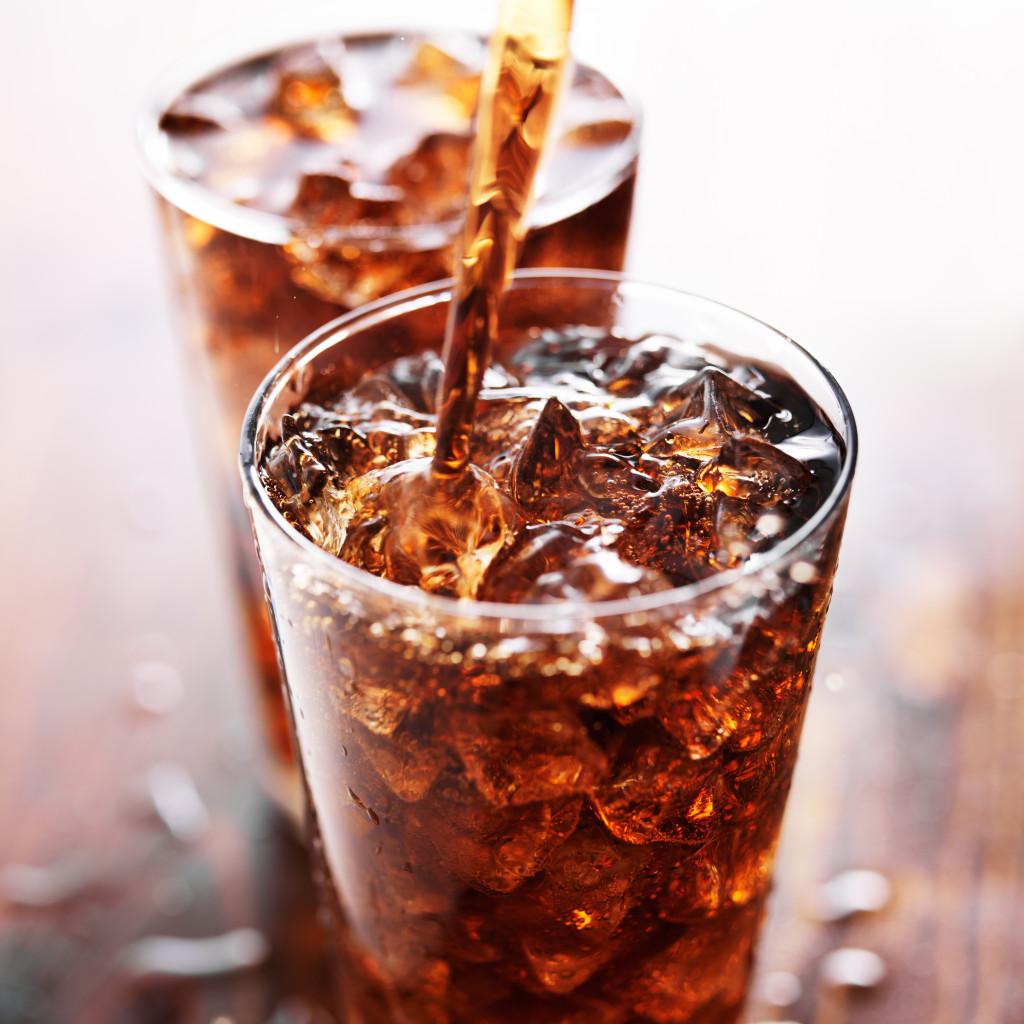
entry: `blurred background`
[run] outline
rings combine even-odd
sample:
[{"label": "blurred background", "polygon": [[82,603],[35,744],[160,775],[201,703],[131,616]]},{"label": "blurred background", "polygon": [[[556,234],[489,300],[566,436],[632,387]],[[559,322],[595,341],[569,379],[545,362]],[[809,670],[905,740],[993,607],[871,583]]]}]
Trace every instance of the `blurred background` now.
[{"label": "blurred background", "polygon": [[[789,825],[778,893],[786,912],[762,958],[777,995],[756,1003],[759,1019],[1004,1022],[1024,1020],[1024,950],[1011,925],[1024,902],[1023,668],[1019,520],[1024,464],[1016,419],[1024,362],[1024,138],[1018,124],[1024,89],[1024,7],[1014,0],[869,0],[843,5],[797,0],[576,0],[575,51],[641,100],[645,129],[628,267],[638,276],[718,299],[768,321],[812,350],[844,384],[861,424],[861,459],[828,643],[822,657],[800,775],[809,811]],[[236,875],[238,848],[270,835],[251,776],[251,725],[221,559],[203,510],[153,206],[134,153],[133,116],[156,74],[200,43],[252,21],[307,6],[262,0],[182,0],[167,9],[120,0],[18,2],[0,8],[4,204],[0,208],[3,367],[0,400],[7,428],[0,521],[0,1021],[272,1020],[265,991],[243,1007],[224,987],[223,1002],[144,988],[128,1010],[100,982],[115,956],[147,933],[205,934],[193,915],[210,879],[183,877],[175,851],[208,812],[252,804],[245,830],[204,840],[210,878]],[[852,917],[852,934],[814,924],[807,889],[850,867],[871,868],[890,881],[893,897],[879,918]],[[886,981],[844,980],[820,996],[822,955],[852,941],[883,957]],[[181,763],[197,781],[198,815],[174,828],[154,802],[160,771]],[[495,21],[496,0],[436,1],[475,24]],[[221,932],[254,923],[225,896],[214,913]],[[251,881],[295,853],[266,845],[254,858]],[[213,747],[192,744],[197,715],[219,732]],[[416,16],[420,3],[378,0],[378,11]],[[124,897],[118,880],[139,875],[145,899]],[[76,983],[92,994],[72,1007],[59,993]],[[284,1024],[302,1019],[283,995],[276,1011]],[[778,996],[783,975],[799,981],[797,998]],[[265,960],[258,943],[235,967]],[[100,869],[79,852],[109,850]]]}]

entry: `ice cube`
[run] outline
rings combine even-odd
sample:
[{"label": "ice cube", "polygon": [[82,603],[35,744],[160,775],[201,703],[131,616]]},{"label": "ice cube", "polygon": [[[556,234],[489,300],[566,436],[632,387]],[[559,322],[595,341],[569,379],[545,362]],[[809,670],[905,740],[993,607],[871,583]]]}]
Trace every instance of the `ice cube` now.
[{"label": "ice cube", "polygon": [[673,384],[691,380],[696,369],[703,365],[703,360],[686,344],[678,339],[661,335],[649,335],[628,345],[604,366],[603,375],[607,389],[616,395],[633,396],[664,390],[669,381]]},{"label": "ice cube", "polygon": [[403,157],[394,164],[387,175],[387,183],[399,189],[416,208],[419,220],[423,223],[438,223],[454,218],[464,210],[468,196],[469,160],[472,143],[472,136],[449,133],[435,133],[424,138],[413,152]]},{"label": "ice cube", "polygon": [[645,720],[638,724],[618,752],[613,770],[593,790],[591,800],[600,818],[616,838],[635,844],[663,842],[700,846],[712,836],[730,807],[731,797],[724,787],[719,766],[714,760],[694,761],[665,733]]},{"label": "ice cube", "polygon": [[543,329],[503,357],[503,364],[526,386],[550,387],[555,382],[572,383],[580,391],[604,386],[606,378],[604,368],[618,356],[621,343],[600,329],[581,326],[559,330]]},{"label": "ice cube", "polygon": [[362,183],[349,174],[341,173],[315,172],[302,175],[289,214],[303,224],[299,237],[314,251],[323,244],[323,233],[334,229],[343,229],[361,225],[376,225],[391,226],[405,223],[410,216],[402,190],[391,186]]},{"label": "ice cube", "polygon": [[683,384],[657,396],[656,412],[652,417],[652,424],[664,424],[671,421],[695,419],[710,427],[715,434],[760,432],[780,409],[775,403],[743,385],[718,368],[708,365]]},{"label": "ice cube", "polygon": [[728,1007],[740,1005],[746,993],[752,955],[752,944],[760,911],[758,906],[733,909],[704,926],[689,929],[675,942],[641,964],[631,977],[630,986],[636,1012],[657,1024],[677,1024],[706,1019],[736,1019],[723,1011]]},{"label": "ice cube", "polygon": [[344,481],[368,470],[374,463],[375,452],[366,434],[351,425],[341,424],[320,426],[315,431],[305,432],[303,442],[307,450],[326,467],[336,480]]},{"label": "ice cube", "polygon": [[581,827],[556,850],[537,879],[501,904],[502,918],[520,938],[522,947],[541,991],[564,995],[574,990],[620,951],[614,937],[640,894],[643,874],[648,858],[645,850],[616,843],[596,823],[590,828]]},{"label": "ice cube", "polygon": [[708,553],[713,542],[714,512],[714,498],[694,485],[688,476],[668,475],[657,493],[649,496],[630,518],[615,548],[625,560],[660,572],[674,585],[683,585],[706,577],[713,571],[708,562]]},{"label": "ice cube", "polygon": [[444,370],[443,362],[435,352],[428,352],[393,360],[379,369],[371,379],[389,385],[390,389],[388,394],[392,401],[403,402],[416,411],[422,413],[435,413],[437,392]]},{"label": "ice cube", "polygon": [[802,521],[783,506],[779,506],[767,515],[761,506],[720,492],[715,492],[714,525],[713,536],[709,549],[709,561],[715,568],[724,569],[736,567],[755,553],[765,550],[782,537],[794,531]]},{"label": "ice cube", "polygon": [[731,749],[723,759],[723,773],[736,802],[736,820],[753,819],[763,814],[766,804],[783,796],[789,785],[789,772],[795,759],[794,750],[799,733],[800,715],[793,722],[765,743],[749,750]]},{"label": "ice cube", "polygon": [[624,600],[669,589],[671,584],[662,573],[626,562],[614,551],[589,543],[565,565],[550,572],[542,574],[525,594],[525,600],[537,603],[560,601],[589,602]]},{"label": "ice cube", "polygon": [[728,866],[720,861],[717,843],[712,842],[695,850],[676,848],[659,852],[657,877],[661,880],[656,896],[658,917],[674,923],[694,922],[716,915],[729,901],[726,880]]},{"label": "ice cube", "polygon": [[606,768],[605,754],[592,742],[580,720],[567,710],[532,708],[527,715],[520,707],[504,708],[486,707],[453,710],[449,720],[453,745],[461,758],[468,776],[484,796],[497,806],[514,805],[586,793]]},{"label": "ice cube", "polygon": [[422,701],[421,696],[404,692],[396,686],[386,685],[386,681],[372,677],[356,679],[354,669],[346,657],[335,658],[334,666],[338,688],[331,691],[339,713],[354,719],[375,735],[386,737],[391,736],[410,710],[415,710]]},{"label": "ice cube", "polygon": [[277,447],[261,466],[261,479],[285,517],[312,540],[332,553],[338,554],[344,541],[348,522],[343,491],[319,456],[323,454],[305,435],[296,435]]},{"label": "ice cube", "polygon": [[327,142],[338,142],[348,137],[356,127],[356,114],[349,106],[342,91],[338,74],[322,57],[309,49],[295,50],[288,66],[282,68],[277,83],[276,93],[270,105],[270,112],[280,118],[299,136]]},{"label": "ice cube", "polygon": [[649,456],[668,461],[675,470],[698,470],[702,462],[715,456],[730,435],[715,423],[710,423],[699,417],[674,420],[645,433],[644,450]]},{"label": "ice cube", "polygon": [[[336,237],[327,226],[304,231],[300,229],[284,247],[285,253],[295,265],[291,269],[291,281],[321,299],[349,310],[420,281],[437,280],[451,275],[454,268],[453,248],[446,243],[440,248],[416,250],[375,249],[374,238],[382,225],[372,219],[348,225],[350,230],[361,237],[355,245],[343,230]],[[397,203],[401,217],[411,216],[411,207]],[[369,244],[362,244],[364,236],[369,238]]]},{"label": "ice cube", "polygon": [[401,800],[412,803],[422,799],[429,790],[449,761],[443,748],[429,734],[425,734],[421,724],[413,724],[406,721],[388,735],[364,734],[363,747],[368,760],[391,791]]},{"label": "ice cube", "polygon": [[482,465],[500,484],[505,484],[514,466],[520,451],[533,426],[545,399],[520,391],[510,393],[483,389],[478,398],[472,426],[471,449]]},{"label": "ice cube", "polygon": [[358,493],[351,493],[352,503],[358,511],[340,557],[399,583],[417,585],[430,592],[469,597],[474,595],[491,560],[509,539],[517,513],[485,472],[472,465],[455,479],[436,477],[427,457],[401,462],[361,478]]},{"label": "ice cube", "polygon": [[418,827],[433,843],[443,864],[469,885],[483,892],[511,893],[540,870],[557,847],[576,827],[582,804],[580,797],[497,807],[480,793],[464,773],[445,771],[426,797],[414,806]]},{"label": "ice cube", "polygon": [[636,469],[629,459],[613,451],[580,449],[575,458],[575,478],[579,488],[589,497],[589,503],[601,516],[621,518],[628,521],[634,511],[645,506],[647,498],[659,490],[659,482],[648,474]]},{"label": "ice cube", "polygon": [[376,457],[374,466],[385,466],[401,462],[422,459],[432,456],[436,448],[436,435],[433,425],[426,425],[404,411],[394,410],[392,418],[387,416],[388,411],[383,405],[378,407],[379,417],[360,421],[357,426],[365,432],[367,444]]},{"label": "ice cube", "polygon": [[636,436],[639,430],[640,422],[635,416],[622,409],[603,404],[589,404],[573,410],[587,444],[592,445],[611,445],[617,442],[628,441]]},{"label": "ice cube", "polygon": [[450,105],[449,119],[467,120],[474,115],[479,91],[480,75],[479,70],[485,57],[479,43],[468,38],[462,40],[450,36],[433,40],[425,40],[420,43],[407,70],[398,81],[400,85],[410,87],[421,93],[439,93]]},{"label": "ice cube", "polygon": [[744,723],[748,729],[758,726],[761,704],[750,692],[750,679],[743,672],[732,674],[732,657],[728,654],[717,656],[713,647],[696,653],[690,658],[687,673],[674,688],[665,688],[659,693],[657,718],[695,761],[713,755]]},{"label": "ice cube", "polygon": [[589,538],[582,530],[563,522],[526,525],[517,534],[513,541],[496,556],[485,575],[478,593],[479,599],[500,602],[522,602],[528,600],[536,581],[545,574],[562,572],[575,555],[581,554]]},{"label": "ice cube", "polygon": [[719,453],[697,471],[696,478],[699,485],[708,492],[719,491],[731,497],[737,497],[769,507],[806,498],[816,506],[818,482],[810,470],[785,452],[763,441],[750,437],[733,436],[722,447]]},{"label": "ice cube", "polygon": [[[557,398],[548,398],[514,464],[509,481],[509,492],[519,506],[530,513],[552,506],[569,509],[580,505],[575,468],[576,457],[584,448],[581,430],[573,414]],[[560,518],[549,512],[547,518]]]},{"label": "ice cube", "polygon": [[400,989],[410,990],[421,997],[437,996],[438,983],[442,991],[446,988],[447,970],[437,977],[437,969],[446,939],[446,921],[452,917],[462,886],[459,880],[433,858],[430,846],[383,838],[378,841],[373,856],[360,861],[360,870],[363,874],[360,900],[351,907],[352,926],[360,938],[364,953],[372,956],[376,967]]}]

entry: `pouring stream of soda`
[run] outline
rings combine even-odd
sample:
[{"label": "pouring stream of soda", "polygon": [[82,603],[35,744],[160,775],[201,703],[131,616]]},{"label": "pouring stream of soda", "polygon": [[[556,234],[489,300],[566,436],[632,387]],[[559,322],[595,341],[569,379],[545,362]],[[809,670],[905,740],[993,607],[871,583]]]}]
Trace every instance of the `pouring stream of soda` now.
[{"label": "pouring stream of soda", "polygon": [[377,540],[389,580],[463,598],[472,596],[489,563],[511,534],[519,513],[489,475],[470,461],[470,439],[476,402],[497,328],[497,306],[511,271],[567,61],[572,0],[504,0],[480,90],[478,126],[459,270],[451,302],[444,349],[445,368],[438,398],[439,414],[434,457],[396,464],[384,470],[373,484],[377,494],[361,494],[358,501],[375,508],[377,521],[385,524]]},{"label": "pouring stream of soda", "polygon": [[437,449],[431,466],[435,477],[460,477],[467,468],[474,406],[497,327],[497,305],[514,263],[538,168],[553,117],[568,56],[568,42],[573,0],[502,0],[498,29],[491,40],[489,57],[481,85],[477,130],[458,276],[451,304],[444,351],[445,371],[438,402]]}]

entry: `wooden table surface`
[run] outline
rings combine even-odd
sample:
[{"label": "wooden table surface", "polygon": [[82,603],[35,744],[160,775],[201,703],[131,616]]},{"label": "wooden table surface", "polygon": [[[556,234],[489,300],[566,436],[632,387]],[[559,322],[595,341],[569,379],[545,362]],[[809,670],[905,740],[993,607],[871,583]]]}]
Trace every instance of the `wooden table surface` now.
[{"label": "wooden table surface", "polygon": [[[748,1019],[816,1024],[1017,1024],[1024,1020],[1024,564],[1019,510],[1024,499],[1024,456],[1017,423],[1024,358],[1021,156],[1007,129],[1024,74],[1012,57],[1024,18],[997,0],[946,11],[919,0],[866,3],[826,26],[809,0],[715,2],[678,5],[675,40],[656,30],[667,8],[638,9],[635,30],[650,43],[629,59],[649,114],[630,265],[638,274],[724,299],[778,325],[821,354],[847,387],[861,423],[863,448],[837,586],[810,707]],[[323,967],[304,851],[260,793],[253,717],[217,540],[204,515],[148,199],[132,165],[128,117],[153,67],[191,39],[182,26],[202,8],[212,28],[239,13],[232,3],[186,4],[182,24],[161,25],[124,0],[82,6],[60,0],[46,24],[19,4],[3,15],[16,40],[0,82],[11,154],[4,173],[12,200],[1,213],[5,329],[0,401],[6,423],[0,514],[0,1024],[330,1024],[318,1001]],[[674,46],[685,50],[677,93],[661,89],[654,71],[671,63]],[[36,74],[44,52],[65,75]],[[864,89],[849,84],[867,66]]]}]

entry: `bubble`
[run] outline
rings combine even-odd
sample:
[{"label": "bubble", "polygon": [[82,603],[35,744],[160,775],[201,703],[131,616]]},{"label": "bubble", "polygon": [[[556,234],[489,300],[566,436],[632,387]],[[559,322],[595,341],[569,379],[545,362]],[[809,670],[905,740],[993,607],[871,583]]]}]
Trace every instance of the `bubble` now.
[{"label": "bubble", "polygon": [[789,573],[790,578],[796,583],[805,584],[815,582],[818,578],[818,569],[812,564],[805,561],[798,561],[791,566]]}]

